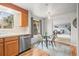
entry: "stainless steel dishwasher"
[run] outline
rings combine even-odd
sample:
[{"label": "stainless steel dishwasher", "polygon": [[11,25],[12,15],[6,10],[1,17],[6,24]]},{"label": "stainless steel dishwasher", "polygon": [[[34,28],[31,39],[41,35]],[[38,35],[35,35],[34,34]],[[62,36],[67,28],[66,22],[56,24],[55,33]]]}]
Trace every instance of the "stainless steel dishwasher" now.
[{"label": "stainless steel dishwasher", "polygon": [[30,35],[21,35],[20,38],[20,53],[30,48],[31,48],[31,40]]}]

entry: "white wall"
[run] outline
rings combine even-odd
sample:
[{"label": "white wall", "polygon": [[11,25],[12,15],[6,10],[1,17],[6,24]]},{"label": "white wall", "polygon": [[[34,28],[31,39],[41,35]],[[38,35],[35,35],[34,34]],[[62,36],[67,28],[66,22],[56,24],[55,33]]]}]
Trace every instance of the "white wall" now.
[{"label": "white wall", "polygon": [[45,35],[45,32],[47,32],[47,24],[46,19],[42,19],[42,35]]},{"label": "white wall", "polygon": [[53,18],[51,16],[50,19],[47,19],[47,35],[52,35],[53,29],[52,25],[53,23]]},{"label": "white wall", "polygon": [[[72,41],[75,45],[76,44],[77,47],[77,28],[74,28],[72,24],[71,25],[71,43]],[[73,20],[72,21],[73,23]]]}]

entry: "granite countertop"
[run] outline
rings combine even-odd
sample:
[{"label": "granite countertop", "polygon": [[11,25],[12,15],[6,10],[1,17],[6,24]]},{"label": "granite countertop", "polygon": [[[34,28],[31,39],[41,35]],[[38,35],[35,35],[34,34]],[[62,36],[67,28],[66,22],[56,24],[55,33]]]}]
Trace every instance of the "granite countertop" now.
[{"label": "granite countertop", "polygon": [[9,34],[5,33],[7,34],[0,34],[0,38],[3,38],[11,36],[15,36],[26,35],[31,35],[28,33],[7,33]]},{"label": "granite countertop", "polygon": [[11,29],[0,29],[0,38],[2,38],[12,36],[16,36],[25,35],[29,35],[30,33],[30,32],[28,27],[15,27]]}]

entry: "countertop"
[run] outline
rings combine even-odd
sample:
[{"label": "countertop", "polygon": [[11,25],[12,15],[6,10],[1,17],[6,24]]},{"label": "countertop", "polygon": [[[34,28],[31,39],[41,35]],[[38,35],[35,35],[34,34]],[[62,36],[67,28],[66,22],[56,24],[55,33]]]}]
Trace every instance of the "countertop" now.
[{"label": "countertop", "polygon": [[11,36],[15,36],[26,35],[31,35],[28,33],[9,33],[7,34],[0,34],[0,38],[10,37]]}]

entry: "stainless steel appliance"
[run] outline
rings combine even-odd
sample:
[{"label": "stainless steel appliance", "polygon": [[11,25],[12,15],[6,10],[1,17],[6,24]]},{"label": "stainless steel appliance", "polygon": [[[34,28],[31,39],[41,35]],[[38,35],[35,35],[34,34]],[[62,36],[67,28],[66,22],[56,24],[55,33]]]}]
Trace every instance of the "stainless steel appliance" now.
[{"label": "stainless steel appliance", "polygon": [[20,38],[20,52],[22,52],[30,48],[31,48],[31,40],[30,35],[21,35]]}]

